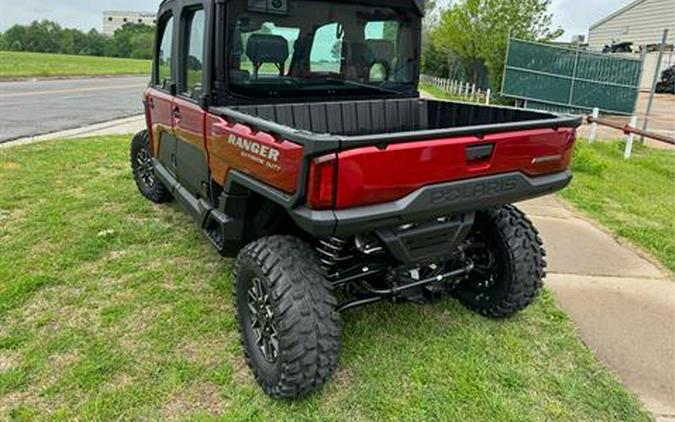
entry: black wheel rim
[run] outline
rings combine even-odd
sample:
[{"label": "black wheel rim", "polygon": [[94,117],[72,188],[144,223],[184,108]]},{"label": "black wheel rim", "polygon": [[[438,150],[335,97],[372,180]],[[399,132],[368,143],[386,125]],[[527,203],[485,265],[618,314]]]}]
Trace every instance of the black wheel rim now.
[{"label": "black wheel rim", "polygon": [[500,276],[503,271],[503,264],[499,254],[499,245],[494,239],[482,232],[476,232],[470,243],[470,247],[466,251],[467,255],[472,261],[474,265],[473,269],[467,276],[462,285],[465,291],[471,298],[474,303],[489,302],[493,299],[500,287]]},{"label": "black wheel rim", "polygon": [[255,337],[255,341],[258,348],[265,360],[271,363],[276,362],[279,353],[278,330],[275,321],[275,317],[269,294],[264,284],[261,279],[254,277],[251,282],[251,286],[248,291],[248,305],[251,329]]},{"label": "black wheel rim", "polygon": [[146,187],[151,188],[154,186],[155,182],[154,168],[151,155],[146,149],[143,148],[138,151],[136,158],[138,176],[140,180]]}]

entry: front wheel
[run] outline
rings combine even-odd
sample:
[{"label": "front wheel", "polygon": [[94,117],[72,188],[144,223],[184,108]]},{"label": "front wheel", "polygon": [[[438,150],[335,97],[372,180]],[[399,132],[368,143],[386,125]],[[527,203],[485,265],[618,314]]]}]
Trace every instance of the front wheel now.
[{"label": "front wheel", "polygon": [[299,239],[283,236],[274,236],[261,239],[245,247],[240,253],[235,263],[234,272],[235,307],[246,360],[256,379],[266,393],[272,397],[290,399],[305,396],[321,388],[334,372],[337,366],[340,347],[340,322],[336,307],[337,303],[329,284],[322,274],[312,249]]},{"label": "front wheel", "polygon": [[505,318],[515,314],[529,306],[540,293],[545,275],[545,252],[537,230],[526,216],[514,206],[509,205],[498,209],[477,213],[475,225],[466,247],[466,254],[474,261],[474,270],[460,284],[455,292],[455,297],[466,307],[487,317],[494,318]]},{"label": "front wheel", "polygon": [[143,130],[135,135],[132,141],[130,151],[130,161],[134,179],[139,190],[142,195],[154,203],[163,203],[171,200],[171,195],[168,190],[157,177],[154,171],[154,167],[148,134],[147,130]]}]

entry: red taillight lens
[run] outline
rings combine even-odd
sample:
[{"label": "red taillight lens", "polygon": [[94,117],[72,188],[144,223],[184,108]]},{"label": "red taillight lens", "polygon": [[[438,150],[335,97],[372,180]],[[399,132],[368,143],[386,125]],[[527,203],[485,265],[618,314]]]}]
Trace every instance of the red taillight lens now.
[{"label": "red taillight lens", "polygon": [[309,208],[318,210],[323,209],[329,209],[333,208],[335,204],[336,184],[337,158],[335,153],[330,155],[318,158],[313,161],[310,168],[309,182],[309,186],[307,198],[307,203]]}]

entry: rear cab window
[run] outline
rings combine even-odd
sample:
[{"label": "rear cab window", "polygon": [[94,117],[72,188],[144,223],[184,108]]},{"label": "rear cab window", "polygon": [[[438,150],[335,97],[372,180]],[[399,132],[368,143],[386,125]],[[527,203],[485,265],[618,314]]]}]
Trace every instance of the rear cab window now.
[{"label": "rear cab window", "polygon": [[411,93],[416,91],[417,53],[419,33],[413,11],[385,5],[375,6],[319,0],[282,0],[276,1],[250,0],[246,2],[228,2],[226,17],[228,21],[226,72],[227,90],[234,94],[253,98],[268,97],[286,97],[301,98],[343,95],[348,96],[396,95]]}]

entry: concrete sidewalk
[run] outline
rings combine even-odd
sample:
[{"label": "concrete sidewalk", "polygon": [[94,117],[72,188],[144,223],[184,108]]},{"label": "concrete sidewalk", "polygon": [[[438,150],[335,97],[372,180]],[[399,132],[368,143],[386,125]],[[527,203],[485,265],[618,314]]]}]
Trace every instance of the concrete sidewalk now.
[{"label": "concrete sidewalk", "polygon": [[519,204],[520,208],[528,214],[541,232],[548,254],[548,277],[545,284],[553,291],[560,306],[571,318],[583,340],[599,359],[632,391],[641,399],[660,421],[675,421],[675,284],[668,274],[646,258],[640,251],[618,242],[609,234],[580,216],[554,197],[550,196]]}]

